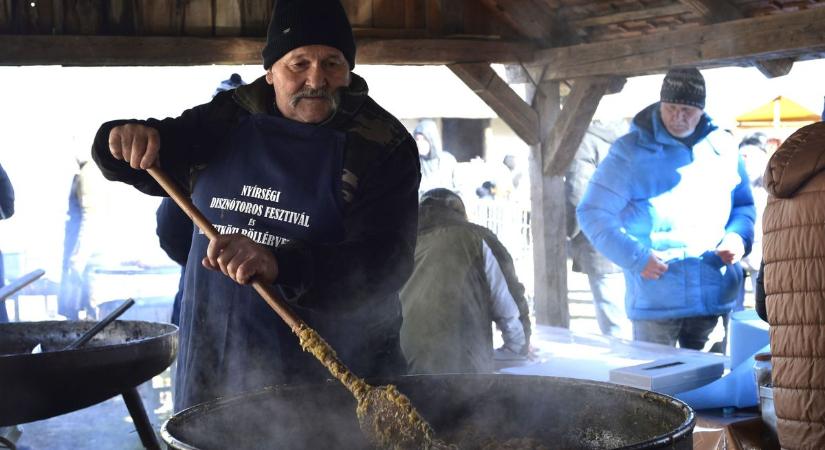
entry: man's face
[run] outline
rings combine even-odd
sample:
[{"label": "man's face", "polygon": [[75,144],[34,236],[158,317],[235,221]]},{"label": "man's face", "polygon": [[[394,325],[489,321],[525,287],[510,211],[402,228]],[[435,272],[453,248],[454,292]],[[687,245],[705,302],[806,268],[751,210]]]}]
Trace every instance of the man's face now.
[{"label": "man's face", "polygon": [[692,106],[664,102],[660,102],[660,108],[661,118],[668,132],[675,137],[682,138],[689,136],[693,133],[703,113],[702,109]]},{"label": "man's face", "polygon": [[273,64],[266,74],[266,81],[275,89],[276,105],[283,117],[305,123],[320,123],[329,117],[337,108],[339,99],[338,89],[347,86],[350,81],[349,65],[342,52],[335,48],[322,45],[310,45],[294,49]]}]

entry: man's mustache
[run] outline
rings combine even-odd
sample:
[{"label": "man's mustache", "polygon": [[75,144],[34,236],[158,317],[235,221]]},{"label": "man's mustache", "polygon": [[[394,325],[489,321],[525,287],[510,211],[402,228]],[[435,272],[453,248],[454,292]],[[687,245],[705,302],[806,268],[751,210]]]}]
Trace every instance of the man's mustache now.
[{"label": "man's mustache", "polygon": [[290,99],[290,106],[295,107],[300,100],[304,98],[323,98],[330,102],[333,105],[337,105],[337,96],[333,93],[328,92],[322,88],[312,88],[306,87],[292,95]]}]

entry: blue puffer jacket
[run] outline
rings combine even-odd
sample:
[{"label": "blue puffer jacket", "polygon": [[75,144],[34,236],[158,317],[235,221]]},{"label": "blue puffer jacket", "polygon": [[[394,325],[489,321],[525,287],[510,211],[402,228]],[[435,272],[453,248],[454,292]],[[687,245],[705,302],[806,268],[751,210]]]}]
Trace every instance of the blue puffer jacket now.
[{"label": "blue puffer jacket", "polygon": [[[626,310],[631,320],[658,320],[694,316],[723,314],[730,311],[738,294],[743,275],[739,264],[725,265],[714,251],[726,233],[735,233],[742,237],[747,254],[752,246],[755,208],[744,166],[729,133],[718,131],[705,114],[697,126],[698,138],[692,149],[669,134],[661,121],[658,102],[639,113],[634,119],[631,131],[614,143],[607,157],[597,169],[577,210],[580,226],[597,250],[622,267],[627,281]],[[668,264],[668,269],[659,280],[645,280],[640,275],[653,251]]]}]

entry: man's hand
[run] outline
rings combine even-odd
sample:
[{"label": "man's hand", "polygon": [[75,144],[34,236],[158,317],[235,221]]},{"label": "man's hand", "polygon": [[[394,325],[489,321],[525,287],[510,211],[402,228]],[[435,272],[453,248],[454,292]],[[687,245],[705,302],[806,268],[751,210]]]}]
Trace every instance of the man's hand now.
[{"label": "man's hand", "polygon": [[651,280],[656,280],[660,278],[668,269],[668,265],[662,261],[656,256],[651,252],[647,263],[641,274],[644,279]]},{"label": "man's hand", "polygon": [[153,166],[156,163],[160,146],[160,137],[158,131],[153,128],[138,124],[126,124],[115,127],[110,131],[108,141],[111,154],[117,159],[125,161],[134,169],[146,169]]},{"label": "man's hand", "polygon": [[727,233],[719,244],[716,249],[716,253],[725,264],[733,264],[739,262],[744,255],[745,250],[743,238],[735,233]]},{"label": "man's hand", "polygon": [[276,259],[268,249],[256,243],[249,238],[241,234],[233,234],[231,235],[223,235],[211,240],[207,249],[207,254],[202,261],[203,266],[209,269],[220,271],[239,284],[248,284],[255,277],[264,284],[272,284],[278,276],[278,268]]}]

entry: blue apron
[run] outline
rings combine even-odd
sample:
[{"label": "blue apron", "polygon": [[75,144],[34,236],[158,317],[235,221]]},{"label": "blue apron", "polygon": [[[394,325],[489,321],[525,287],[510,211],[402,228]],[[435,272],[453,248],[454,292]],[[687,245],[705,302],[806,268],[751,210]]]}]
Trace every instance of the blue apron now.
[{"label": "blue apron", "polygon": [[[222,234],[243,233],[260,244],[274,249],[293,241],[323,244],[340,242],[344,238],[342,188],[343,157],[345,138],[342,132],[259,114],[242,118],[226,141],[226,151],[212,159],[195,180],[192,196],[194,204]],[[240,286],[221,273],[203,268],[201,263],[210,241],[196,229],[188,259],[181,316],[179,361],[175,401],[176,410],[218,397],[291,381],[291,377],[302,377],[307,361],[290,330],[250,286]]]}]

